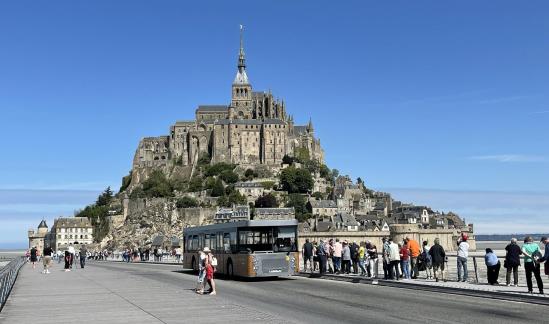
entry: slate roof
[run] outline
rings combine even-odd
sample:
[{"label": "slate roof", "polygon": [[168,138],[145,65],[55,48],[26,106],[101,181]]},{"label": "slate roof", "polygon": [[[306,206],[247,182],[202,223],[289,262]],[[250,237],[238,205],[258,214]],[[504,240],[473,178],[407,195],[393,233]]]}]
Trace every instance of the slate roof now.
[{"label": "slate roof", "polygon": [[257,182],[238,182],[234,185],[236,189],[236,187],[247,188],[262,188],[262,184]]},{"label": "slate roof", "polygon": [[195,123],[195,121],[193,120],[182,120],[180,121],[176,121],[175,125],[177,126],[182,125],[186,126],[190,125],[194,125]]},{"label": "slate roof", "polygon": [[341,214],[337,214],[334,218],[336,223],[341,223],[345,226],[357,226],[359,225],[355,218],[352,215],[344,213],[339,213]]},{"label": "slate roof", "polygon": [[55,219],[54,226],[57,228],[76,228],[74,227],[82,228],[80,227],[87,228],[92,228],[92,226],[88,218],[86,217],[75,217],[73,218],[60,218],[56,220]]},{"label": "slate roof", "polygon": [[291,214],[295,213],[295,211],[293,207],[289,207],[291,208],[256,208],[255,211],[257,215],[277,214]]},{"label": "slate roof", "polygon": [[316,231],[321,232],[326,232],[331,230],[333,226],[332,222],[328,222],[320,221],[317,223],[316,230]]},{"label": "slate roof", "polygon": [[266,118],[263,123],[266,124],[274,124],[285,125],[285,122],[280,119],[274,119]]},{"label": "slate roof", "polygon": [[38,228],[48,228],[47,224],[46,224],[45,220],[42,220],[38,226]]},{"label": "slate roof", "polygon": [[307,126],[294,126],[294,132],[300,134],[305,134],[309,133],[307,131]]},{"label": "slate roof", "polygon": [[310,201],[312,209],[313,208],[337,208],[337,205],[335,201],[331,200],[312,200]]},{"label": "slate roof", "polygon": [[226,112],[228,108],[228,106],[224,105],[201,105],[199,106],[198,107],[197,112]]}]

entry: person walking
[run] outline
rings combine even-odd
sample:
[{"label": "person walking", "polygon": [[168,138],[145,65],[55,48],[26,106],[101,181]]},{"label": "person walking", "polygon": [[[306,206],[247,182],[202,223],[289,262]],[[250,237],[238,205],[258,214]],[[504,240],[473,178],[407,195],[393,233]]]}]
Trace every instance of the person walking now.
[{"label": "person walking", "polygon": [[335,269],[333,259],[333,254],[334,250],[333,246],[334,244],[334,240],[332,239],[330,239],[328,243],[329,244],[325,244],[325,249],[327,261],[327,268],[328,272],[332,274],[335,273]]},{"label": "person walking", "polygon": [[181,258],[183,253],[183,249],[181,247],[177,247],[175,250],[176,260],[177,263],[180,263],[181,262]]},{"label": "person walking", "polygon": [[517,238],[512,238],[510,243],[505,247],[506,253],[504,264],[504,268],[506,268],[506,285],[509,286],[511,285],[511,273],[513,273],[513,285],[518,288],[518,267],[521,265],[520,260],[520,256],[522,253],[521,249],[517,243]]},{"label": "person walking", "polygon": [[400,257],[401,267],[404,279],[406,280],[411,279],[410,272],[409,262],[410,258],[410,251],[405,239],[403,246],[400,247],[400,254],[399,252]]},{"label": "person walking", "polygon": [[487,275],[488,283],[491,285],[499,285],[498,279],[501,266],[501,264],[496,255],[491,248],[486,248],[485,260],[485,264],[487,267]]},{"label": "person walking", "polygon": [[533,293],[532,274],[534,274],[540,294],[543,294],[543,284],[540,273],[540,265],[536,259],[540,257],[541,253],[540,250],[539,245],[533,242],[533,238],[531,236],[527,236],[524,240],[524,244],[522,248],[522,252],[524,256],[524,264],[526,275],[527,284],[529,293]]},{"label": "person walking", "polygon": [[339,239],[336,238],[336,241],[334,245],[333,260],[336,274],[339,274],[341,271],[341,266],[342,248],[343,250],[342,244],[339,240]]},{"label": "person walking", "polygon": [[410,274],[412,279],[417,279],[418,275],[419,275],[418,264],[418,259],[421,253],[421,248],[418,241],[411,239],[408,237],[406,237],[406,243],[409,249],[410,253],[410,266],[411,272]]},{"label": "person walking", "polygon": [[349,245],[347,241],[344,241],[342,251],[342,263],[343,261],[342,271],[345,275],[350,273],[351,259],[351,253]]},{"label": "person walking", "polygon": [[436,238],[434,241],[434,245],[429,249],[429,255],[431,256],[434,275],[436,281],[438,282],[439,278],[438,274],[440,270],[440,280],[445,281],[444,276],[445,267],[446,255],[444,248],[440,244],[440,239]]},{"label": "person walking", "polygon": [[36,247],[34,246],[33,246],[30,251],[30,261],[32,264],[33,269],[35,269],[36,263],[38,260],[38,251]]},{"label": "person walking", "polygon": [[48,243],[44,248],[43,251],[43,268],[44,266],[43,272],[44,274],[48,274],[50,273],[49,268],[51,267],[52,257],[53,251],[51,247],[50,247]]},{"label": "person walking", "polygon": [[377,278],[378,274],[378,254],[376,245],[372,243],[368,240],[366,245],[368,256],[368,276],[372,278]]},{"label": "person walking", "polygon": [[72,257],[74,256],[68,251],[70,250],[66,250],[65,252],[64,259],[65,264],[64,265],[64,271],[67,272],[71,271]]},{"label": "person walking", "polygon": [[71,254],[70,259],[70,268],[72,269],[73,267],[74,259],[76,252],[76,251],[73,245],[71,244],[69,244],[68,251]]},{"label": "person walking", "polygon": [[463,232],[460,238],[457,243],[458,245],[457,259],[458,281],[467,282],[468,276],[468,272],[467,265],[468,257],[469,245],[467,241],[469,237]]},{"label": "person walking", "polygon": [[400,275],[399,272],[400,256],[400,252],[398,244],[394,242],[392,238],[388,238],[389,248],[389,256],[388,254],[389,262],[389,279],[394,280],[399,280]]},{"label": "person walking", "polygon": [[541,238],[541,243],[544,244],[544,255],[539,261],[541,265],[541,262],[545,262],[544,269],[544,273],[549,276],[549,238],[544,236],[544,237]]},{"label": "person walking", "polygon": [[302,254],[304,267],[304,271],[307,272],[307,267],[308,265],[311,273],[313,272],[313,246],[309,239],[306,239],[306,241],[303,246],[302,249]]},{"label": "person walking", "polygon": [[86,259],[88,251],[86,246],[87,245],[83,244],[80,249],[80,265],[83,270],[84,268],[86,263]]}]

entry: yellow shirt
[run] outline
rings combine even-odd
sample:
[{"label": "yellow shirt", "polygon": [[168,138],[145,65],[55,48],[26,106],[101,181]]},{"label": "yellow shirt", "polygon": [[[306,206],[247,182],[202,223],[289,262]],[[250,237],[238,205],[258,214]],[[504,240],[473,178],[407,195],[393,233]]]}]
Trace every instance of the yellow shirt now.
[{"label": "yellow shirt", "polygon": [[365,255],[365,249],[362,245],[359,249],[359,258],[363,259]]}]

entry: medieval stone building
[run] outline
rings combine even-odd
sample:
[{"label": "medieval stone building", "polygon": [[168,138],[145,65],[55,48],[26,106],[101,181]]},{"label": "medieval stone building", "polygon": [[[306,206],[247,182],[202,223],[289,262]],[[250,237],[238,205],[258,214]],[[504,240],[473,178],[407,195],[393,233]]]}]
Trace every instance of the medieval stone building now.
[{"label": "medieval stone building", "polygon": [[285,102],[275,98],[271,92],[255,92],[247,75],[241,31],[237,70],[236,76],[232,84],[230,104],[224,105],[201,105],[196,109],[195,120],[187,121],[178,121],[170,127],[170,136],[150,137],[142,139],[134,157],[134,168],[166,165],[170,161],[180,161],[182,165],[193,165],[203,153],[208,153],[213,163],[223,162],[245,165],[253,165],[262,164],[272,166],[280,166],[284,155],[294,156],[297,150],[306,149],[311,159],[323,162],[324,156],[319,139],[315,138],[312,121],[303,126],[294,125],[293,117],[287,113]]}]

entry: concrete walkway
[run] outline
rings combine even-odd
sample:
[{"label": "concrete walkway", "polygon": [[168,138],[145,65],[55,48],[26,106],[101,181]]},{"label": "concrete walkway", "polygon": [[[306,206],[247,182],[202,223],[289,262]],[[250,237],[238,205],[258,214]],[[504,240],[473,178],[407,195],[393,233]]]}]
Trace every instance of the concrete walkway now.
[{"label": "concrete walkway", "polygon": [[[49,274],[42,274],[40,268],[32,269],[31,264],[26,264],[21,270],[13,290],[0,316],[0,323],[5,324],[14,323],[18,324],[35,322],[46,323],[149,323],[214,323],[222,319],[226,322],[272,322],[272,318],[257,311],[229,303],[225,299],[197,295],[192,289],[193,281],[186,283],[186,287],[178,282],[179,273],[173,273],[173,283],[164,283],[149,279],[151,273],[140,273],[139,268],[116,271],[109,271],[91,264],[84,269],[77,268],[69,272],[64,272],[61,264],[56,263]],[[177,269],[169,265],[157,265],[169,269],[168,275]]]}]

